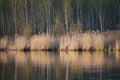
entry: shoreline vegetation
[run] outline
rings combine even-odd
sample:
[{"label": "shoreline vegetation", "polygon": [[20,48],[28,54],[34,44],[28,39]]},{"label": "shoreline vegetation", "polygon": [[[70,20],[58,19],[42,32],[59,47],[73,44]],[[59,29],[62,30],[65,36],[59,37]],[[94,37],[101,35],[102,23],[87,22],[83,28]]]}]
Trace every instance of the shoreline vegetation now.
[{"label": "shoreline vegetation", "polygon": [[0,51],[120,51],[120,34],[119,36],[120,31],[108,31],[106,32],[101,32],[103,33],[97,32],[92,32],[76,33],[72,34],[68,36],[66,35],[57,36],[57,37],[55,36],[42,34],[38,35],[32,35],[32,36],[28,38],[24,36],[16,36],[14,39],[7,36],[5,36],[1,38],[0,39]]}]

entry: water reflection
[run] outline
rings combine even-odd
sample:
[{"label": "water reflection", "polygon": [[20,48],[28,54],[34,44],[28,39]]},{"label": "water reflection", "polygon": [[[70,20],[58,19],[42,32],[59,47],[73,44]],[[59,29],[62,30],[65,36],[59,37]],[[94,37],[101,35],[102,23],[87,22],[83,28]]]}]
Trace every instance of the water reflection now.
[{"label": "water reflection", "polygon": [[108,79],[113,80],[119,80],[120,78],[120,52],[111,52],[107,53],[101,52],[91,52],[93,53],[87,52],[58,52],[33,52],[27,53],[21,52],[17,52],[13,51],[15,52],[0,52],[0,80],[104,80]]}]

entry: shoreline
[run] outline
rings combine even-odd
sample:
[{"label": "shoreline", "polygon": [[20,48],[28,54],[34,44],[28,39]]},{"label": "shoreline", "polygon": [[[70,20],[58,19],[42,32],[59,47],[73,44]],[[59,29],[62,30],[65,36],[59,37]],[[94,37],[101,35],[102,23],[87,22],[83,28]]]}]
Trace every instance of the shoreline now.
[{"label": "shoreline", "polygon": [[61,37],[54,37],[56,36],[42,34],[38,35],[33,35],[29,38],[24,37],[26,36],[22,36],[20,35],[15,38],[16,39],[12,39],[10,38],[5,36],[1,38],[0,39],[0,51],[7,51],[5,50],[12,51],[120,51],[120,37],[119,35],[120,31],[115,31],[117,32],[102,32],[104,33],[91,32],[79,33],[73,34],[69,36],[65,35],[59,36]]}]

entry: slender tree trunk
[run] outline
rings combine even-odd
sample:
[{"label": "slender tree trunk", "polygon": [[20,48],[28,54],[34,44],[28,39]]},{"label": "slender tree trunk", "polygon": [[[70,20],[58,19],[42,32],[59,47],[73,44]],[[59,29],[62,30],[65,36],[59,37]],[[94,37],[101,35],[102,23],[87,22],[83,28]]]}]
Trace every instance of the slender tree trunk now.
[{"label": "slender tree trunk", "polygon": [[46,20],[47,32],[46,30],[48,36],[49,33],[49,29],[48,18],[48,10],[46,6]]},{"label": "slender tree trunk", "polygon": [[49,26],[48,31],[50,35],[50,7],[49,5],[48,14],[48,24]]},{"label": "slender tree trunk", "polygon": [[102,15],[98,14],[100,26],[100,31],[103,32],[103,24],[102,19]]},{"label": "slender tree trunk", "polygon": [[79,0],[77,0],[77,22],[78,28],[78,32],[80,32],[80,24],[79,11]]},{"label": "slender tree trunk", "polygon": [[26,18],[25,16],[25,23],[27,27],[28,24],[28,17],[27,6],[27,0],[25,0],[25,14]]},{"label": "slender tree trunk", "polygon": [[80,24],[82,28],[83,25],[83,21],[82,17],[83,19],[82,14],[82,4],[81,0],[80,1],[80,17],[79,15],[80,19]]},{"label": "slender tree trunk", "polygon": [[103,25],[102,16],[102,12],[101,8],[97,9],[95,5],[95,7],[98,17],[100,26],[100,30],[102,33],[103,29]]},{"label": "slender tree trunk", "polygon": [[120,6],[119,8],[119,26],[118,26],[120,30]]},{"label": "slender tree trunk", "polygon": [[33,34],[37,33],[36,32],[36,28],[35,17],[35,11],[34,4],[33,0],[30,0],[31,4],[31,10],[33,22]]},{"label": "slender tree trunk", "polygon": [[4,25],[4,19],[3,12],[3,8],[2,10],[2,14],[1,12],[2,18],[2,25],[1,23],[2,29],[2,34],[4,37],[5,32]]},{"label": "slender tree trunk", "polygon": [[14,34],[15,38],[17,33],[16,20],[16,0],[14,0],[14,4],[12,5],[13,7],[13,16],[14,26],[15,32],[14,30],[15,33]]},{"label": "slender tree trunk", "polygon": [[2,3],[3,5],[3,0],[1,0],[1,4],[2,2],[1,7],[1,16],[2,22],[1,23],[2,31],[2,35],[3,37],[5,33],[4,24],[4,16],[3,11],[3,7]]},{"label": "slender tree trunk", "polygon": [[68,36],[68,20],[67,11],[65,7],[65,23],[67,36]]}]

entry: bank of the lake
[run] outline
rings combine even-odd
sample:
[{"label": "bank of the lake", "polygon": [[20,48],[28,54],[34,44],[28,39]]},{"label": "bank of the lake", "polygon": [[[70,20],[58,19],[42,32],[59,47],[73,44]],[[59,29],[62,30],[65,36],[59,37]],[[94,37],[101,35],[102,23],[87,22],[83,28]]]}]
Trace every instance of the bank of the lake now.
[{"label": "bank of the lake", "polygon": [[111,31],[106,32],[93,32],[77,33],[71,34],[67,36],[67,35],[56,36],[50,35],[41,34],[37,35],[32,35],[31,37],[27,37],[19,35],[14,38],[8,37],[10,36],[5,36],[1,38],[0,39],[0,50],[17,50],[21,51],[19,50],[30,51],[119,51],[120,49],[120,34],[119,36],[120,31]]}]

